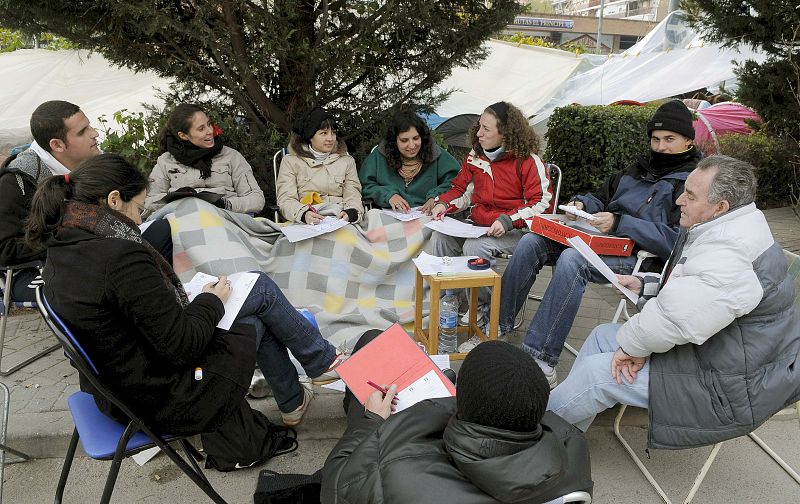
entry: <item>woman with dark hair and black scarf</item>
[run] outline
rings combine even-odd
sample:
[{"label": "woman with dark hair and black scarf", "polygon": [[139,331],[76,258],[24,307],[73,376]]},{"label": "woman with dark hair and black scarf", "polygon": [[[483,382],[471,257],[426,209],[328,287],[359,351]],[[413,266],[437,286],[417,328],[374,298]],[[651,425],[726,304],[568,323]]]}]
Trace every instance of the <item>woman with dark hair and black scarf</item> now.
[{"label": "woman with dark hair and black scarf", "polygon": [[222,130],[212,124],[208,116],[200,106],[193,104],[178,104],[170,114],[160,136],[162,153],[149,177],[149,188],[145,204],[146,211],[151,212],[163,205],[163,199],[169,192],[200,192],[213,193],[222,196],[213,203],[221,208],[242,213],[259,213],[265,205],[264,195],[257,183],[250,165],[238,151],[224,145],[221,136]]},{"label": "woman with dark hair and black scarf", "polygon": [[413,207],[420,207],[428,216],[435,203],[434,198],[449,189],[451,181],[459,171],[460,166],[457,160],[433,141],[429,127],[415,114],[407,112],[398,112],[394,116],[384,139],[362,164],[359,174],[362,185],[362,193],[365,198],[370,199],[380,208],[391,208],[397,211],[406,212]]}]

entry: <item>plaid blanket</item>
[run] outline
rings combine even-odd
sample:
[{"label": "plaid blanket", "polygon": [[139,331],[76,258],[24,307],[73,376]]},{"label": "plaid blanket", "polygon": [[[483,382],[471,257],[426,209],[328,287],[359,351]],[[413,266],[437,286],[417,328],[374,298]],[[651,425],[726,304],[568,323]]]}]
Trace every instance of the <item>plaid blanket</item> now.
[{"label": "plaid blanket", "polygon": [[[335,345],[345,344],[351,348],[366,329],[384,329],[396,322],[403,324],[414,320],[415,267],[410,259],[417,256],[430,237],[431,231],[423,226],[428,218],[402,223],[377,210],[370,210],[359,225],[349,225],[335,232],[292,244],[280,233],[278,224],[265,219],[255,219],[247,215],[219,209],[199,199],[186,198],[169,204],[158,211],[153,218],[167,217],[171,225],[174,251],[174,269],[182,281],[189,281],[197,271],[215,275],[228,274],[239,271],[262,270],[272,278],[294,306],[307,308],[315,315],[324,337]],[[428,314],[428,303],[425,295],[424,313]]]}]

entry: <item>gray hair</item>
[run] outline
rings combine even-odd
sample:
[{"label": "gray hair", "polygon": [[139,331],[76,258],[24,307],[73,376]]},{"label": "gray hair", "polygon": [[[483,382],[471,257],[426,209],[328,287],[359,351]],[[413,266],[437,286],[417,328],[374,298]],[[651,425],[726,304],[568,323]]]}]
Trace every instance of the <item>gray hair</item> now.
[{"label": "gray hair", "polygon": [[702,160],[697,166],[696,170],[706,170],[716,167],[718,171],[711,183],[709,188],[708,199],[710,203],[716,203],[723,200],[727,200],[731,208],[747,205],[755,201],[757,182],[755,174],[755,169],[750,163],[724,155],[713,155]]}]

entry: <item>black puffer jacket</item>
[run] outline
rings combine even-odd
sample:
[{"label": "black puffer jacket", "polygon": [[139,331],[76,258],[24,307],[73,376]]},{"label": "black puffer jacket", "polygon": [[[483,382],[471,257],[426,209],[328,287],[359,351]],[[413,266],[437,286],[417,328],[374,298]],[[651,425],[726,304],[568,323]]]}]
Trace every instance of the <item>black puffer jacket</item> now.
[{"label": "black puffer jacket", "polygon": [[45,250],[36,251],[30,248],[24,241],[24,225],[30,211],[31,202],[38,183],[45,178],[51,176],[51,172],[39,159],[33,151],[27,150],[6,164],[0,171],[0,265],[14,265],[36,260],[43,260],[45,256]]},{"label": "black puffer jacket", "polygon": [[456,418],[456,398],[427,400],[385,420],[368,411],[359,422],[350,426],[323,466],[322,503],[413,503],[432,502],[465,504],[507,502],[531,504],[546,502],[573,491],[592,491],[591,470],[587,446],[582,434],[559,417],[549,412],[543,417],[540,430],[532,433],[511,432],[462,421]]}]

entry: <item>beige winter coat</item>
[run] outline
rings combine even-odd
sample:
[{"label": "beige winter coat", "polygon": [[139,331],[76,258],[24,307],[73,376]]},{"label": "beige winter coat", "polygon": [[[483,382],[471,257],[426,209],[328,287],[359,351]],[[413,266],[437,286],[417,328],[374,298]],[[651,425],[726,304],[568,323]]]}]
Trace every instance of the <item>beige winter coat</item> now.
[{"label": "beige winter coat", "polygon": [[[317,192],[323,200],[327,214],[337,214],[342,210],[355,209],[358,213],[358,221],[362,218],[364,211],[361,198],[361,187],[354,158],[348,154],[344,145],[340,143],[332,154],[323,160],[300,156],[289,146],[289,152],[282,160],[276,186],[278,205],[284,218],[296,222],[302,222],[303,215],[309,206],[299,201],[309,192]],[[339,210],[330,210],[337,205]]]},{"label": "beige winter coat", "polygon": [[265,196],[255,180],[251,166],[237,150],[225,146],[212,160],[211,175],[205,179],[200,178],[200,170],[179,163],[170,152],[163,153],[158,160],[149,177],[150,185],[144,207],[151,212],[163,206],[161,199],[168,193],[183,187],[191,187],[199,192],[204,191],[222,194],[229,203],[231,211],[243,213],[257,213],[262,211],[265,205]]}]

